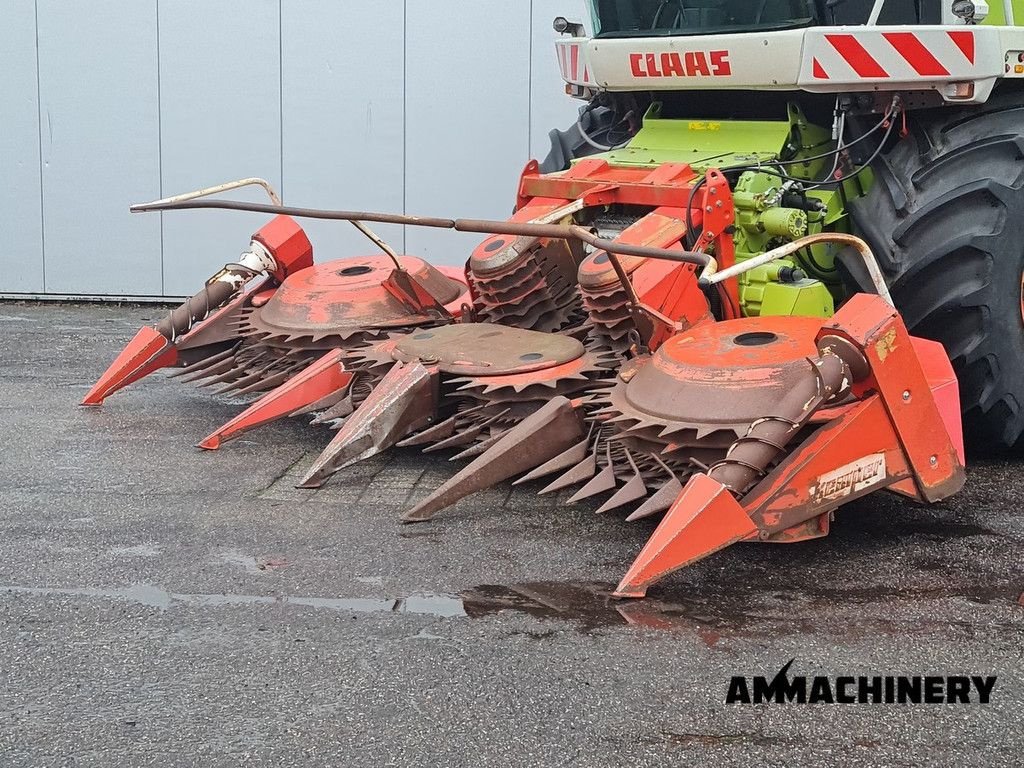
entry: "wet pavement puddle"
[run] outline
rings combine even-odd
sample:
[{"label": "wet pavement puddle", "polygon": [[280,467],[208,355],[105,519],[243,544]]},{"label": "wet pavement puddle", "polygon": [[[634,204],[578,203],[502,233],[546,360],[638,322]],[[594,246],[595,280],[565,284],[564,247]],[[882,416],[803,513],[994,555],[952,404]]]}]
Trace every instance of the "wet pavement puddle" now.
[{"label": "wet pavement puddle", "polygon": [[[66,596],[88,599],[121,600],[163,610],[185,607],[259,606],[302,607],[352,614],[414,615],[438,618],[479,619],[519,614],[581,632],[620,627],[667,631],[692,630],[710,647],[724,638],[756,631],[760,635],[797,632],[807,634],[823,629],[822,623],[813,621],[808,614],[793,615],[794,596],[776,591],[726,594],[719,592],[666,599],[620,600],[612,597],[613,584],[572,582],[533,582],[514,585],[479,585],[457,595],[421,592],[402,597],[374,598],[228,594],[194,594],[170,592],[154,585],[140,584],[108,588],[46,588],[15,586],[0,587],[2,593],[43,597]],[[907,599],[955,597],[943,591],[910,592],[875,588],[837,592],[827,597],[829,602],[837,601],[861,605],[898,596]],[[1008,599],[1004,586],[981,594],[955,595],[985,605],[992,599],[1013,604],[1019,591],[1019,586]],[[874,632],[897,632],[899,627],[888,627],[884,618],[864,619]],[[805,607],[813,615],[824,595],[807,601]],[[550,636],[554,631],[524,632],[535,638]]]},{"label": "wet pavement puddle", "polygon": [[119,599],[149,607],[169,609],[178,605],[211,606],[257,605],[300,606],[332,610],[347,613],[419,614],[440,617],[465,617],[462,600],[455,596],[431,594],[415,594],[402,598],[336,598],[292,596],[225,594],[194,594],[170,592],[152,585],[137,584],[120,588],[66,588],[0,587],[1,592],[47,597],[52,596],[67,596],[100,599]]},{"label": "wet pavement puddle", "polygon": [[649,598],[641,600],[623,600],[612,597],[614,585],[602,583],[546,582],[535,582],[511,586],[483,585],[463,592],[461,596],[466,613],[472,618],[491,616],[503,611],[521,613],[543,620],[573,621],[583,631],[627,625],[651,629],[665,630],[714,626],[722,623],[722,617],[708,614],[697,602],[693,604]]},{"label": "wet pavement puddle", "polygon": [[357,614],[406,614],[450,618],[487,618],[503,612],[524,614],[538,619],[571,622],[586,630],[604,627],[632,625],[658,629],[719,623],[712,617],[705,617],[682,605],[656,600],[617,600],[611,596],[613,584],[537,582],[512,586],[482,585],[457,594],[416,593],[397,598],[363,598],[220,594],[197,594],[170,592],[154,585],[141,584],[109,588],[52,588],[13,586],[0,587],[1,592],[44,597],[60,596],[121,600],[163,610],[181,606],[211,607],[245,605],[297,606]]}]

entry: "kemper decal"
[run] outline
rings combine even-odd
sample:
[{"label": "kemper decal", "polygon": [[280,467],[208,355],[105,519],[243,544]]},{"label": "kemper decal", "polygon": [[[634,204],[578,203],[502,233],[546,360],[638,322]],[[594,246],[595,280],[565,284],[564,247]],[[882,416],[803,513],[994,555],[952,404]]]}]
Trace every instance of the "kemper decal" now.
[{"label": "kemper decal", "polygon": [[658,54],[650,53],[629,53],[630,68],[634,77],[724,77],[732,74],[729,50],[724,50],[706,51],[671,52]]},{"label": "kemper decal", "polygon": [[887,479],[885,453],[879,453],[864,457],[820,476],[811,491],[812,497],[815,502],[839,499],[868,488]]}]

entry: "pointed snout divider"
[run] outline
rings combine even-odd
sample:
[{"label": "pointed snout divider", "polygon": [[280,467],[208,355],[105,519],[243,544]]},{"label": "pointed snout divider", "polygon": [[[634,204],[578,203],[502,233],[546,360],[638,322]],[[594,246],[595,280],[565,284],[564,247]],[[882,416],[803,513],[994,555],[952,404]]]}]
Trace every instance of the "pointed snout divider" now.
[{"label": "pointed snout divider", "polygon": [[318,488],[337,471],[388,449],[415,430],[423,428],[435,420],[438,406],[438,372],[436,367],[428,368],[418,362],[398,363],[392,367],[370,394],[348,418],[335,437],[318,458],[298,487],[303,488]]},{"label": "pointed snout divider", "polygon": [[730,545],[756,534],[758,529],[746,512],[725,486],[703,473],[692,476],[680,495],[658,526],[614,592],[614,596],[622,598],[643,598],[649,586],[671,573]]},{"label": "pointed snout divider", "polygon": [[169,340],[153,327],[145,325],[128,344],[89,391],[80,404],[87,406],[98,406],[111,394],[159,369],[174,365],[177,361],[177,350]]},{"label": "pointed snout divider", "polygon": [[581,420],[571,401],[562,395],[548,401],[541,408],[508,431],[501,439],[403,516],[403,522],[411,523],[429,521],[439,512],[466,496],[533,469],[559,456],[579,442],[585,435]]},{"label": "pointed snout divider", "polygon": [[216,450],[225,442],[257,427],[290,415],[311,405],[348,386],[353,376],[342,365],[343,350],[335,349],[328,352],[307,368],[262,397],[240,414],[229,421],[199,443],[198,447],[208,450]]}]

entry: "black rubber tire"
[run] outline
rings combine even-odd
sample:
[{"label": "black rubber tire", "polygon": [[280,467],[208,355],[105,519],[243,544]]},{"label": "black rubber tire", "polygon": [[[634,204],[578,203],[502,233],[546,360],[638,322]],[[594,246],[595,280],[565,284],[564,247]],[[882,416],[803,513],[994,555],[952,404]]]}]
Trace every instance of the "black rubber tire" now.
[{"label": "black rubber tire", "polygon": [[850,206],[856,232],[870,242],[884,270],[897,305],[913,334],[943,342],[958,375],[967,441],[973,450],[988,451],[1024,447],[1024,318],[1022,314],[1022,274],[1024,270],[1024,90],[996,93],[985,106],[928,110],[909,114],[911,132],[875,163],[876,182],[868,195]]}]

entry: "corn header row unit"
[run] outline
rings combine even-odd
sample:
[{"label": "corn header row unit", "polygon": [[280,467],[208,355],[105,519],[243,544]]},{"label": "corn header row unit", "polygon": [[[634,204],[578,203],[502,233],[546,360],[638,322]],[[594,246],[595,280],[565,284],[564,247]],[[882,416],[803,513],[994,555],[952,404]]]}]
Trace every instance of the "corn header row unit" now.
[{"label": "corn header row unit", "polygon": [[[84,399],[89,406],[158,369],[247,400],[243,411],[199,443],[209,451],[276,419],[301,416],[336,431],[300,485],[317,488],[342,468],[398,445],[450,453],[463,467],[403,516],[404,523],[427,522],[470,493],[504,482],[596,503],[596,511],[654,523],[652,536],[621,579],[616,595],[637,598],[666,575],[736,542],[792,543],[827,535],[839,506],[882,489],[928,504],[957,493],[964,482],[964,444],[1011,449],[1024,433],[1024,30],[1024,2],[801,0],[594,0],[587,26],[556,18],[557,56],[568,94],[581,100],[579,121],[567,131],[553,131],[550,156],[525,166],[509,220],[487,221],[289,207],[262,180],[250,179],[133,207],[136,212],[213,208],[264,212],[270,217],[242,254],[157,325],[141,329]],[[370,229],[376,222],[448,228],[483,236],[462,269],[439,266],[396,252]],[[299,222],[310,217],[351,222],[367,235],[369,255],[319,259]],[[210,196],[255,182],[268,189],[268,204],[238,203]]]}]

